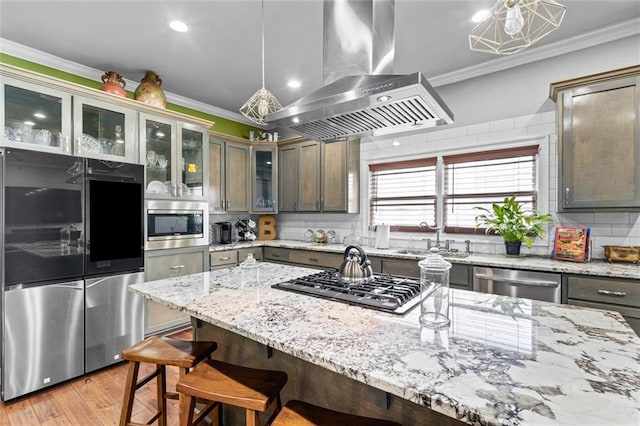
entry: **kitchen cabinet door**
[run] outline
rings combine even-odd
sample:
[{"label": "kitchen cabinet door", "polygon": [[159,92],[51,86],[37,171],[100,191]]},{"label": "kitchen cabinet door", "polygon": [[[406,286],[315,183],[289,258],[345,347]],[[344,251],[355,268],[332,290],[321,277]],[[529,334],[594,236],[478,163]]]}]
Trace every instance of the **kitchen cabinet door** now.
[{"label": "kitchen cabinet door", "polygon": [[[145,251],[145,280],[150,281],[186,275],[203,272],[209,269],[209,257],[208,246],[194,248]],[[145,300],[145,336],[156,334],[188,325],[189,321],[189,316],[176,310],[164,306],[149,300]]]},{"label": "kitchen cabinet door", "polygon": [[251,212],[277,212],[278,195],[277,192],[277,159],[276,148],[262,147],[251,146],[251,195],[252,199]]},{"label": "kitchen cabinet door", "polygon": [[106,102],[79,96],[74,96],[73,101],[74,133],[74,153],[79,156],[119,162],[135,163],[139,162],[138,145],[135,135],[137,112],[134,110]]},{"label": "kitchen cabinet door", "polygon": [[298,174],[299,178],[298,195],[298,211],[313,212],[320,211],[320,184],[321,162],[321,147],[320,142],[314,141],[303,142],[299,146],[299,155]]},{"label": "kitchen cabinet door", "polygon": [[359,213],[359,153],[360,145],[359,140],[346,140],[322,144],[322,186],[321,209],[325,212],[336,212]]},{"label": "kitchen cabinet door", "polygon": [[209,150],[209,175],[208,196],[208,200],[210,212],[223,212],[225,209],[225,190],[224,183],[225,179],[224,162],[224,142],[210,137]]},{"label": "kitchen cabinet door", "polygon": [[225,210],[229,212],[249,212],[249,198],[250,186],[249,175],[250,165],[249,146],[228,142],[226,142],[225,149],[225,179],[226,195]]},{"label": "kitchen cabinet door", "polygon": [[0,125],[4,130],[0,145],[61,154],[71,154],[71,146],[70,142],[72,121],[71,95],[62,91],[2,76],[2,95],[0,99]]},{"label": "kitchen cabinet door", "polygon": [[279,148],[279,171],[278,175],[279,187],[279,212],[293,212],[297,211],[298,199],[298,186],[299,182],[298,175],[298,145],[289,145]]},{"label": "kitchen cabinet door", "polygon": [[551,88],[558,90],[558,119],[559,123],[558,146],[559,209],[563,211],[589,211],[640,208],[640,65],[620,72],[605,73],[568,82],[554,83]]},{"label": "kitchen cabinet door", "polygon": [[140,113],[140,140],[143,147],[141,154],[146,164],[145,170],[146,176],[146,198],[197,200],[204,200],[206,196],[204,185],[208,180],[208,163],[203,160],[208,157],[208,131],[201,127],[162,116]]}]

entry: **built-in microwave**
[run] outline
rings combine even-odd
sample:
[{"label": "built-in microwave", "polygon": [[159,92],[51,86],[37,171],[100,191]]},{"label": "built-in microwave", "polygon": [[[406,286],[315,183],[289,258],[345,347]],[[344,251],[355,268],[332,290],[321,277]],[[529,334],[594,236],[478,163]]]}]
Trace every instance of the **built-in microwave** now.
[{"label": "built-in microwave", "polygon": [[208,245],[208,206],[207,201],[146,200],[145,238],[145,250],[151,250],[186,247]]}]

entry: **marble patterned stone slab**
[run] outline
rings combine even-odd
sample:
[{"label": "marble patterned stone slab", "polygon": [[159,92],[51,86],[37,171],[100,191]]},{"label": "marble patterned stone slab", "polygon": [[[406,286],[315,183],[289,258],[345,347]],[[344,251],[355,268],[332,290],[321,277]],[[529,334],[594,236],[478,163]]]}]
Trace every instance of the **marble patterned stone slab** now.
[{"label": "marble patterned stone slab", "polygon": [[470,424],[491,425],[639,425],[640,421],[640,339],[618,313],[458,290],[451,290],[451,326],[438,330],[421,328],[418,320],[419,306],[402,317],[271,288],[272,284],[317,271],[313,269],[266,263],[260,263],[260,288],[242,288],[240,268],[233,268],[133,285],[134,292],[215,325],[274,348]]},{"label": "marble patterned stone slab", "polygon": [[[466,257],[450,257],[446,259],[454,263],[478,265],[552,272],[581,274],[610,277],[627,278],[640,280],[640,265],[599,261],[583,263],[555,260],[548,257],[524,255],[517,257],[503,255],[481,254],[474,253]],[[221,251],[240,248],[264,246],[327,252],[342,253],[346,247],[340,244],[321,244],[290,240],[273,240],[271,241],[256,241],[248,243],[241,242],[228,245],[216,245],[210,246],[210,251]],[[412,259],[418,261],[426,257],[417,255],[402,253],[398,253],[399,249],[378,249],[365,247],[367,254],[374,256],[380,256],[403,259]]]}]

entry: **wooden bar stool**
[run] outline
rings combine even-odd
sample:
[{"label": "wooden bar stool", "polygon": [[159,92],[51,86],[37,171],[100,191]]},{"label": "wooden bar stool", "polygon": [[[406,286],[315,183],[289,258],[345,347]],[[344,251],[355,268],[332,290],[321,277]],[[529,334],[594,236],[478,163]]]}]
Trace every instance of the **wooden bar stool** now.
[{"label": "wooden bar stool", "polygon": [[[129,365],[120,420],[120,426],[135,426],[144,424],[131,422],[132,410],[136,391],[157,376],[157,401],[158,411],[146,424],[150,424],[157,420],[159,426],[167,426],[166,399],[179,399],[179,393],[166,391],[166,366],[174,366],[179,367],[179,374],[181,378],[205,358],[210,359],[211,353],[215,351],[217,347],[216,342],[188,341],[164,337],[152,336],[122,351],[122,358],[129,361]],[[156,364],[156,370],[138,382],[139,367],[141,362]],[[212,405],[205,407],[205,411],[210,411],[216,407]]]},{"label": "wooden bar stool", "polygon": [[292,400],[287,403],[274,420],[271,426],[333,426],[337,425],[360,426],[402,426],[395,422],[353,415],[339,412],[319,407],[311,404],[296,400]]},{"label": "wooden bar stool", "polygon": [[273,413],[267,423],[268,425],[281,408],[280,392],[287,381],[287,374],[283,372],[249,368],[213,360],[208,360],[198,365],[187,375],[180,378],[175,389],[181,394],[180,421],[180,426],[196,426],[203,416],[201,415],[194,422],[193,417],[196,398],[230,405],[246,409],[246,426],[258,426],[258,413],[269,411],[270,407]]}]

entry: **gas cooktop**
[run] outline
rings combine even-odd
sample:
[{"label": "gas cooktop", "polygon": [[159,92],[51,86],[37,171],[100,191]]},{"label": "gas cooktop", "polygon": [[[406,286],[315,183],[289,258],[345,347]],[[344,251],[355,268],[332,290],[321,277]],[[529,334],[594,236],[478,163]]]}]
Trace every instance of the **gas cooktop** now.
[{"label": "gas cooktop", "polygon": [[420,282],[416,279],[385,274],[374,274],[374,280],[357,286],[349,286],[341,282],[336,271],[324,271],[272,285],[272,288],[280,289],[350,304],[397,314],[404,314],[418,304],[420,299]]}]

